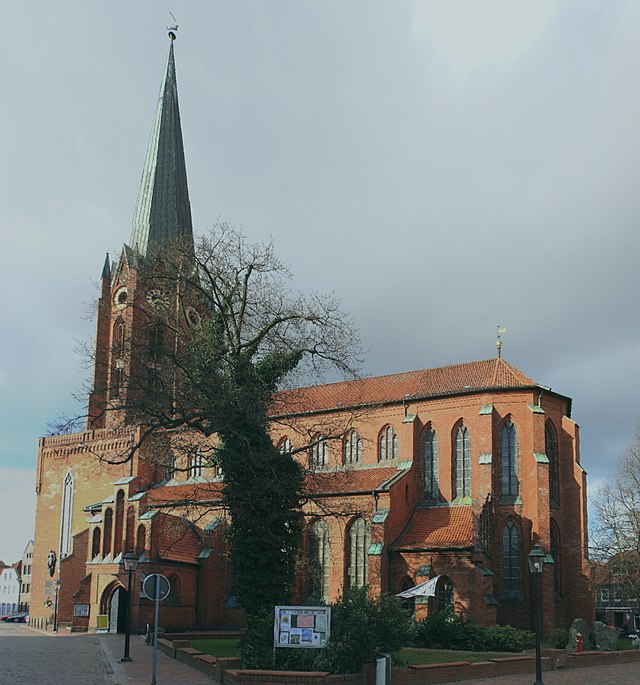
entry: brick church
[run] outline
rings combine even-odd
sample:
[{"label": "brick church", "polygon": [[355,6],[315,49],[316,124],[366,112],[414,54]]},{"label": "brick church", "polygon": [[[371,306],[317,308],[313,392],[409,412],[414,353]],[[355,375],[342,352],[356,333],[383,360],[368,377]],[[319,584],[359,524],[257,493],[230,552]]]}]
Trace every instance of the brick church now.
[{"label": "brick church", "polygon": [[[498,356],[493,359],[280,392],[277,399],[283,415],[272,417],[272,438],[281,451],[294,451],[305,464],[310,497],[294,601],[334,601],[344,587],[368,584],[373,592],[399,593],[432,579],[431,591],[410,601],[417,618],[449,607],[470,613],[478,623],[533,626],[528,553],[537,542],[549,561],[542,578],[544,632],[569,625],[575,617],[594,618],[588,580],[586,516],[586,475],[580,464],[578,427],[571,417],[571,399],[529,378]],[[121,354],[126,336],[134,335],[154,297],[139,268],[148,253],[161,254],[164,245],[177,238],[193,241],[172,42],[149,145],[129,243],[124,245],[117,264],[107,259],[102,270],[93,389],[89,396],[87,428],[79,432],[40,438],[36,479],[37,505],[30,622],[41,627],[54,621],[73,630],[123,630],[124,606],[131,601],[133,627],[139,630],[152,621],[153,605],[140,591],[143,578],[158,571],[170,579],[171,593],[160,609],[160,622],[166,629],[209,629],[243,624],[227,563],[226,516],[220,505],[224,474],[197,455],[183,455],[178,463],[159,462],[146,442],[129,462],[118,457],[140,438],[143,427],[99,411],[112,395],[123,392],[131,370],[127,365],[147,362]],[[131,599],[121,558],[132,549],[138,559]],[[318,432],[306,450],[300,436],[329,421],[332,431]]]}]

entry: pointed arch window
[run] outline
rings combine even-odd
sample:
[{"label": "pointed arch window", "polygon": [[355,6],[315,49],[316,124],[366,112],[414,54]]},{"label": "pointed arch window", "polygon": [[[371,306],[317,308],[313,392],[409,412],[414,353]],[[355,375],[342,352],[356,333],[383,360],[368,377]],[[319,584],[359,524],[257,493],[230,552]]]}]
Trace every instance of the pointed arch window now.
[{"label": "pointed arch window", "polygon": [[122,361],[118,360],[111,371],[111,382],[110,395],[112,398],[116,398],[120,397],[123,385],[124,377],[124,370],[122,365]]},{"label": "pointed arch window", "polygon": [[280,439],[277,445],[277,448],[280,454],[292,454],[292,446],[291,442],[289,438],[285,436]]},{"label": "pointed arch window", "polygon": [[454,492],[457,499],[471,496],[471,465],[470,434],[468,429],[462,423],[456,431],[455,446],[455,485]]},{"label": "pointed arch window", "polygon": [[424,497],[427,499],[436,499],[439,493],[438,476],[438,439],[437,434],[430,425],[423,435],[422,448],[423,452],[424,474]]},{"label": "pointed arch window", "polygon": [[551,421],[547,420],[545,424],[545,450],[549,463],[549,489],[550,503],[558,507],[560,503],[559,492],[559,470],[558,447],[558,439],[556,429]]},{"label": "pointed arch window", "polygon": [[452,610],[454,607],[454,587],[450,578],[444,576],[439,579],[435,589],[436,595],[437,612],[445,610]]},{"label": "pointed arch window", "polygon": [[199,478],[203,477],[204,473],[204,458],[200,452],[196,452],[196,453],[190,456],[189,463],[189,469],[188,474],[189,478]]},{"label": "pointed arch window", "polygon": [[312,525],[309,534],[309,542],[308,577],[307,590],[308,596],[319,599],[323,601],[328,601],[329,574],[329,561],[330,549],[329,528],[325,521],[317,520]]},{"label": "pointed arch window", "polygon": [[319,434],[314,436],[310,451],[311,463],[312,468],[328,466],[328,444],[322,435]]},{"label": "pointed arch window", "polygon": [[70,554],[72,550],[72,518],[73,508],[74,480],[71,472],[68,472],[63,483],[61,517],[60,552],[60,557],[64,557]]},{"label": "pointed arch window", "polygon": [[501,435],[502,473],[502,496],[516,496],[519,494],[518,461],[518,449],[516,428],[510,419],[507,419],[502,428]]},{"label": "pointed arch window", "polygon": [[394,459],[397,459],[398,453],[398,439],[396,431],[390,424],[384,427],[379,436],[379,461]]},{"label": "pointed arch window", "polygon": [[349,587],[360,587],[366,585],[368,578],[368,559],[367,555],[370,539],[370,531],[369,526],[363,518],[357,518],[353,523],[349,529],[348,552],[348,565],[347,574]]},{"label": "pointed arch window", "polygon": [[165,333],[163,325],[157,321],[156,323],[152,324],[149,331],[149,350],[151,359],[155,361],[159,360],[163,355],[165,348]]},{"label": "pointed arch window", "polygon": [[114,325],[112,341],[113,357],[116,358],[121,358],[124,354],[125,348],[126,330],[124,320],[119,316]]},{"label": "pointed arch window", "polygon": [[362,454],[363,446],[362,439],[356,430],[350,430],[346,435],[343,441],[343,462],[345,465],[358,463],[362,463]]},{"label": "pointed arch window", "polygon": [[503,597],[507,599],[521,599],[522,594],[521,587],[521,552],[520,533],[516,524],[510,520],[506,524],[503,530],[502,539],[502,550],[503,590]]}]

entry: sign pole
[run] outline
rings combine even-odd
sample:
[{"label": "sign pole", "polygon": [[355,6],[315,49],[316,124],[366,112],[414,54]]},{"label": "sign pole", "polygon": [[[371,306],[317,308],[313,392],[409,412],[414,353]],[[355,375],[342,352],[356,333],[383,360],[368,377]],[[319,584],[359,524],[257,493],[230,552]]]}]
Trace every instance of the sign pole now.
[{"label": "sign pole", "polygon": [[158,639],[159,603],[160,599],[160,585],[159,578],[156,578],[155,587],[155,605],[154,628],[153,656],[152,673],[152,680],[151,685],[156,685],[157,661]]}]

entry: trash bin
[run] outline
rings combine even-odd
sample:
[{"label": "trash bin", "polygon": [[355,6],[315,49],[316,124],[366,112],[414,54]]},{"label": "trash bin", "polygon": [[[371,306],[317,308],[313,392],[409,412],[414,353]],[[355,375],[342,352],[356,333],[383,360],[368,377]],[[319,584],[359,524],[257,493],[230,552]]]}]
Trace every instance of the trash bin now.
[{"label": "trash bin", "polygon": [[386,653],[379,653],[376,657],[376,685],[390,685],[391,681],[391,655]]}]

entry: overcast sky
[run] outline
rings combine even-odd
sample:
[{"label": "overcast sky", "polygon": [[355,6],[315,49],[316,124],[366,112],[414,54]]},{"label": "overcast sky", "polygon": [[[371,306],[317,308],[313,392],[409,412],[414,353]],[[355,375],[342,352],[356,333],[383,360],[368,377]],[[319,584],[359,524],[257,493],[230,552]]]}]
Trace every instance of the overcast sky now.
[{"label": "overcast sky", "polygon": [[78,411],[72,396],[86,377],[75,340],[92,340],[95,322],[88,317],[106,251],[116,256],[129,234],[145,153],[169,46],[166,30],[172,10],[179,23],[176,64],[194,227],[200,233],[218,219],[241,225],[257,240],[272,238],[302,290],[334,291],[354,318],[367,352],[363,372],[376,375],[494,357],[496,324],[505,326],[503,357],[538,382],[573,398],[573,416],[582,427],[582,460],[593,488],[614,471],[617,457],[633,438],[640,409],[640,321],[638,315],[640,235],[640,3],[602,0],[414,0],[173,0],[169,5],[152,0],[98,2],[33,0],[3,6],[0,186],[0,320],[2,324],[0,376],[0,560],[15,561],[32,535],[37,439],[56,415]]}]

